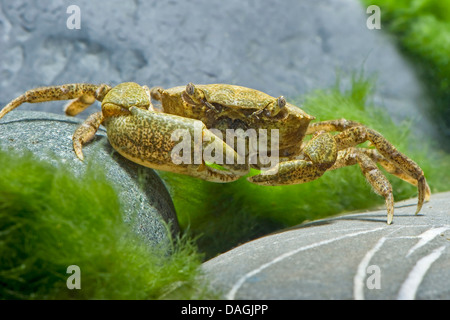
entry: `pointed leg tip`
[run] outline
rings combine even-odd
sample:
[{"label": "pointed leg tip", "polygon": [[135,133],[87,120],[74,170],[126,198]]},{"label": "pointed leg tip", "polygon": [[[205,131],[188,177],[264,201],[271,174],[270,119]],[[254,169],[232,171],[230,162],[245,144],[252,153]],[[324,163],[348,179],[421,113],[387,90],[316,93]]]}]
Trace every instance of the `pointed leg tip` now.
[{"label": "pointed leg tip", "polygon": [[391,192],[386,196],[386,200],[387,214],[387,223],[388,225],[392,224],[394,215],[394,200],[392,192]]},{"label": "pointed leg tip", "polygon": [[419,198],[416,210],[415,215],[418,215],[422,208],[424,202],[424,198],[423,197],[419,197]]},{"label": "pointed leg tip", "polygon": [[416,210],[415,215],[418,215],[422,208],[422,205],[418,205]]},{"label": "pointed leg tip", "polygon": [[393,199],[392,195],[386,198],[387,216],[387,225],[391,225],[393,221],[394,215],[394,206]]},{"label": "pointed leg tip", "polygon": [[430,194],[431,194],[430,189],[426,181],[424,176],[422,175],[418,180],[418,201],[417,208],[415,214],[416,215],[419,213],[422,208],[424,201],[427,201],[427,197],[429,200]]},{"label": "pointed leg tip", "polygon": [[76,150],[76,149],[74,150],[76,155],[79,160],[84,161],[84,156],[81,150]]},{"label": "pointed leg tip", "polygon": [[431,192],[430,188],[428,184],[426,184],[425,195],[425,202],[429,202],[431,197]]}]

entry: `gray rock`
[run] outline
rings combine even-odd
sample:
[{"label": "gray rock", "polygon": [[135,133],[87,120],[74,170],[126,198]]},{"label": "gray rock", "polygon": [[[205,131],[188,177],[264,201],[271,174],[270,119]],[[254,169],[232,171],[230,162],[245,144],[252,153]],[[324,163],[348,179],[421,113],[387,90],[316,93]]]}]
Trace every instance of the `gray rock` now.
[{"label": "gray rock", "polygon": [[[169,234],[163,221],[170,223],[174,233],[179,231],[178,224],[172,200],[165,186],[157,174],[152,170],[138,165],[120,156],[109,144],[104,129],[101,127],[93,141],[84,146],[83,151],[85,158],[101,164],[105,169],[106,175],[116,189],[123,209],[125,221],[131,223],[133,230],[151,245],[161,244],[169,240]],[[29,150],[40,159],[51,163],[56,166],[63,165],[71,169],[76,177],[86,170],[86,163],[77,159],[72,146],[72,137],[73,133],[82,120],[50,113],[15,110],[0,120],[0,147],[3,149],[11,147],[17,151]]]},{"label": "gray rock", "polygon": [[292,229],[249,242],[204,263],[204,270],[212,285],[228,299],[436,299],[450,299],[450,192],[432,195],[431,202],[425,204],[419,216],[414,215],[417,199],[396,203],[394,222],[391,226],[386,224],[386,213],[384,209],[370,212],[345,215],[304,224]]},{"label": "gray rock", "polygon": [[[397,121],[413,116],[418,124],[416,128],[430,135],[434,128],[427,117],[427,97],[412,67],[402,58],[393,42],[382,30],[369,30],[365,24],[369,16],[358,0],[336,1],[331,0],[311,1],[288,0],[280,2],[231,0],[227,1],[194,0],[190,1],[140,1],[124,0],[102,1],[82,0],[76,1],[81,13],[80,29],[67,29],[67,21],[71,15],[66,9],[73,4],[63,0],[51,0],[35,2],[22,0],[14,1],[0,0],[0,106],[29,89],[46,85],[81,82],[117,84],[126,80],[154,86],[172,87],[189,83],[230,83],[254,88],[275,96],[283,95],[292,99],[316,89],[327,88],[335,83],[337,70],[344,74],[364,70],[366,75],[377,77],[374,100]],[[60,104],[47,103],[23,108],[61,113]]]}]

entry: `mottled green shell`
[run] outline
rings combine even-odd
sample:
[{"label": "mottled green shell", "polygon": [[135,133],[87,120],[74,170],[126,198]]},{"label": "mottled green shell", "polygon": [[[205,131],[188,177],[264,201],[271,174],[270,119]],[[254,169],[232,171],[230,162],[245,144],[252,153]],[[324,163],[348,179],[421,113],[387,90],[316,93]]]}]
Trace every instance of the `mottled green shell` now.
[{"label": "mottled green shell", "polygon": [[274,102],[277,99],[263,92],[248,88],[239,86],[223,84],[211,84],[209,85],[195,85],[196,88],[202,90],[205,95],[206,100],[210,103],[217,103],[231,108],[254,109],[263,109],[270,103]]}]

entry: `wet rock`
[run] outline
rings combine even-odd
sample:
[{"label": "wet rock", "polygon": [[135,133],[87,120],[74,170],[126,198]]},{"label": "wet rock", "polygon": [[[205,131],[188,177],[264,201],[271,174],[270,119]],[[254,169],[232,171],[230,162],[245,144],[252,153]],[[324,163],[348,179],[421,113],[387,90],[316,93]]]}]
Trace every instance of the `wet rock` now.
[{"label": "wet rock", "polygon": [[[88,143],[83,149],[85,158],[100,164],[105,169],[107,177],[116,189],[123,209],[125,221],[131,223],[133,230],[151,245],[161,244],[169,239],[168,231],[163,221],[171,224],[173,234],[179,231],[177,220],[173,204],[169,194],[160,178],[153,170],[138,165],[124,158],[114,151],[108,142],[105,131],[101,128],[92,142]],[[51,163],[57,166],[61,164],[70,169],[76,177],[86,170],[86,163],[79,160],[74,153],[72,145],[72,137],[73,133],[82,120],[50,113],[15,110],[0,120],[0,149],[12,148],[16,151],[29,150],[40,159]]]},{"label": "wet rock", "polygon": [[393,225],[386,225],[386,210],[351,214],[304,224],[292,229],[258,239],[245,244],[205,262],[203,266],[207,276],[211,281],[211,285],[230,299],[415,299],[450,299],[450,193],[433,194],[430,202],[426,203],[418,216],[414,215],[417,199],[396,203],[394,221]]}]

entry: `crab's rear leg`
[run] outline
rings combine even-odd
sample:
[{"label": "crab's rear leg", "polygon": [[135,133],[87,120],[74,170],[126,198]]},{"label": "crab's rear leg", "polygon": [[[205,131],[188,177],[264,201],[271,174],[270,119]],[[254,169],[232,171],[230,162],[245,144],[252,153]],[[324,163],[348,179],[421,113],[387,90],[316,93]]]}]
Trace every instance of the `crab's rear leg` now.
[{"label": "crab's rear leg", "polygon": [[344,153],[338,151],[338,145],[333,137],[330,133],[319,132],[303,147],[302,154],[295,159],[282,162],[275,167],[267,171],[265,175],[259,175],[248,178],[250,182],[265,185],[280,185],[295,184],[307,182],[317,179],[328,170],[348,165],[359,164],[367,180],[372,186],[376,193],[380,194],[385,198],[388,215],[388,225],[392,222],[394,210],[394,204],[392,188],[390,183],[378,168],[375,162],[368,156],[363,153],[356,152],[350,157],[345,157]]},{"label": "crab's rear leg", "polygon": [[429,188],[422,170],[414,161],[401,153],[388,141],[379,133],[372,129],[362,126],[355,126],[344,131],[335,136],[336,142],[338,146],[338,150],[342,150],[351,147],[353,147],[366,141],[370,141],[385,159],[392,163],[403,171],[409,176],[417,181],[418,191],[418,202],[416,212],[417,215],[422,208],[425,198],[429,192]]},{"label": "crab's rear leg", "polygon": [[387,224],[392,224],[394,213],[394,201],[392,187],[388,179],[383,174],[376,164],[376,160],[371,153],[367,153],[370,149],[349,148],[338,152],[338,157],[334,165],[328,170],[333,170],[347,166],[358,164],[366,179],[371,185],[374,191],[385,198],[387,213]]},{"label": "crab's rear leg", "polygon": [[[357,152],[363,153],[370,158],[373,162],[378,163],[389,173],[396,176],[401,179],[417,187],[419,182],[399,168],[394,164],[383,157],[376,149],[358,148],[351,147],[344,150],[339,151],[338,158],[336,162],[329,170],[334,170],[346,166],[353,165],[357,163],[356,159],[354,155]],[[429,201],[431,193],[430,189],[427,183],[425,193],[425,201]]]},{"label": "crab's rear leg", "polygon": [[102,101],[103,98],[111,88],[106,85],[99,85],[81,83],[67,84],[55,86],[42,87],[30,90],[13,100],[0,111],[0,119],[6,114],[24,103],[36,103],[61,100],[74,100],[69,103],[66,108],[66,114],[73,116],[84,110],[96,100]]},{"label": "crab's rear leg", "polygon": [[[408,182],[412,183],[418,187],[418,202],[416,214],[421,210],[424,200],[429,200],[431,192],[421,168],[413,161],[401,153],[388,141],[379,133],[356,122],[344,119],[339,119],[320,122],[312,124],[307,130],[307,134],[311,134],[318,130],[324,130],[328,132],[333,131],[341,131],[336,137],[338,146],[338,150],[343,150],[357,145],[366,141],[370,141],[381,154],[381,158],[378,157],[380,164],[389,172]],[[415,183],[410,181],[415,179]]]},{"label": "crab's rear leg", "polygon": [[351,120],[342,119],[339,119],[335,120],[330,120],[322,121],[310,124],[307,130],[306,135],[314,134],[319,131],[323,131],[328,132],[337,131],[341,132],[355,126],[361,126],[363,125],[359,123]]}]

